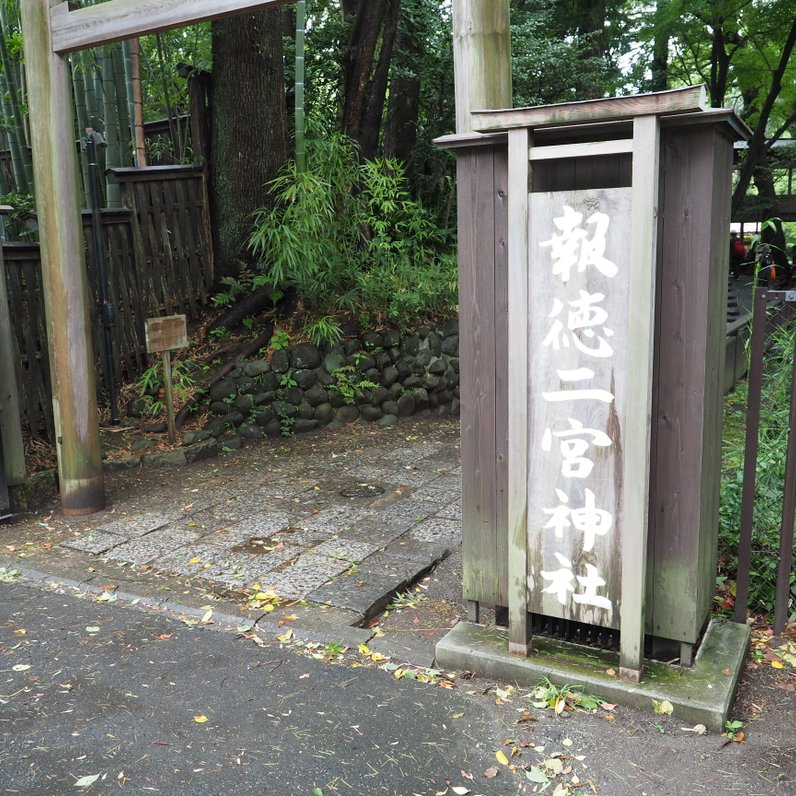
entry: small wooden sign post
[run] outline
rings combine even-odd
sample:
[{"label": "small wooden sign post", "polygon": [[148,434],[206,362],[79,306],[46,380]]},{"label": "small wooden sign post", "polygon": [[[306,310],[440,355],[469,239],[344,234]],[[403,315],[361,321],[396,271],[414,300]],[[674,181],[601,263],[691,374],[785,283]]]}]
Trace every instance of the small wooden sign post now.
[{"label": "small wooden sign post", "polygon": [[171,362],[171,351],[187,347],[188,343],[187,336],[186,315],[175,315],[163,317],[147,319],[145,324],[146,344],[148,353],[162,353],[164,386],[166,399],[168,439],[170,443],[174,443],[176,439]]}]

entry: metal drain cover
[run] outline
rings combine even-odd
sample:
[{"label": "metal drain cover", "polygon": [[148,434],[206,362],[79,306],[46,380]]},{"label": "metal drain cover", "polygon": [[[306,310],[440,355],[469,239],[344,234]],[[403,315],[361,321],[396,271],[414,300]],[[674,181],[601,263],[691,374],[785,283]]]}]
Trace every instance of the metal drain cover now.
[{"label": "metal drain cover", "polygon": [[357,483],[344,487],[338,491],[340,496],[347,498],[362,498],[375,497],[384,494],[384,488],[376,484],[364,483]]}]

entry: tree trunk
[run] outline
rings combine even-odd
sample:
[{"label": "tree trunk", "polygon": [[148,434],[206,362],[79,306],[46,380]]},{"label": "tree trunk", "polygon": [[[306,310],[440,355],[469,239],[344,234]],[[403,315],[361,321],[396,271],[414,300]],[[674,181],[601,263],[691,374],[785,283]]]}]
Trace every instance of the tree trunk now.
[{"label": "tree trunk", "polygon": [[210,176],[216,271],[216,277],[237,276],[243,266],[254,267],[246,245],[252,227],[251,214],[269,201],[265,184],[275,177],[287,159],[287,119],[284,84],[281,11],[270,9],[233,17],[212,23],[212,53],[213,57]]},{"label": "tree trunk", "polygon": [[666,18],[668,9],[669,0],[657,0],[655,16],[653,50],[653,59],[651,65],[651,91],[664,91],[668,89],[668,75],[670,32],[670,26]]},{"label": "tree trunk", "polygon": [[388,82],[389,68],[396,37],[400,10],[400,0],[360,0],[357,8],[343,60],[343,131],[360,144],[362,157],[374,157],[377,151]]},{"label": "tree trunk", "polygon": [[405,28],[400,29],[396,41],[396,51],[404,62],[391,83],[384,144],[385,154],[408,163],[417,142],[417,125],[419,112],[421,85],[419,66],[423,53],[423,47],[412,20],[407,20]]},{"label": "tree trunk", "polygon": [[589,57],[602,58],[605,53],[605,40],[606,6],[605,0],[579,0],[576,4],[578,21],[577,30],[578,36],[588,41],[586,53]]}]

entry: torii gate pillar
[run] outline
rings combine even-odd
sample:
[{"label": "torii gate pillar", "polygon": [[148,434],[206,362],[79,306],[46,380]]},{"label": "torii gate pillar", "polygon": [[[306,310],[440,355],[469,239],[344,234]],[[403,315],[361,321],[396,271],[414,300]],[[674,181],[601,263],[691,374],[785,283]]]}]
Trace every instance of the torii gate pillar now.
[{"label": "torii gate pillar", "polygon": [[490,109],[512,108],[512,79],[509,0],[453,0],[453,35],[456,105],[456,132],[462,134],[472,132],[471,111]]},{"label": "torii gate pillar", "polygon": [[103,508],[105,503],[89,305],[89,296],[80,211],[71,86],[66,58],[53,52],[50,8],[60,4],[59,0],[26,0],[21,4],[21,19],[24,37],[31,134],[41,248],[42,271],[52,388],[61,502],[64,513],[73,515],[93,513]]}]

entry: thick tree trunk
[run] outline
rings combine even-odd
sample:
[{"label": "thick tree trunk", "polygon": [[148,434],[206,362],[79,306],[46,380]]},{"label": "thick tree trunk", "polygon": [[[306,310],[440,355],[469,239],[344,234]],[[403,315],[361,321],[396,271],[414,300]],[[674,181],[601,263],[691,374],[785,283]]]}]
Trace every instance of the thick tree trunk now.
[{"label": "thick tree trunk", "polygon": [[275,177],[287,158],[287,123],[283,66],[281,10],[271,9],[212,22],[212,52],[213,56],[210,177],[216,272],[216,277],[237,276],[242,266],[252,267],[246,244],[251,230],[251,214],[268,202],[266,183]]},{"label": "thick tree trunk", "polygon": [[651,65],[651,91],[663,91],[668,89],[668,74],[670,34],[670,27],[666,19],[669,0],[658,0],[656,7],[656,16],[654,29],[653,58]]},{"label": "thick tree trunk", "polygon": [[605,0],[577,0],[576,6],[578,23],[577,30],[579,37],[587,39],[589,43],[586,52],[589,56],[600,58],[605,55],[605,40],[606,6]]},{"label": "thick tree trunk", "polygon": [[373,157],[377,150],[388,83],[389,69],[397,31],[401,0],[359,0],[348,43],[343,59],[343,131],[359,143],[363,157]]},{"label": "thick tree trunk", "polygon": [[[420,32],[417,28],[414,16],[403,13],[396,41],[395,56],[400,58],[400,69],[391,82],[384,144],[385,154],[405,162],[409,161],[417,141],[417,125],[419,112],[421,85],[419,70],[423,53],[423,45]],[[404,1],[404,11],[407,5]]]}]

